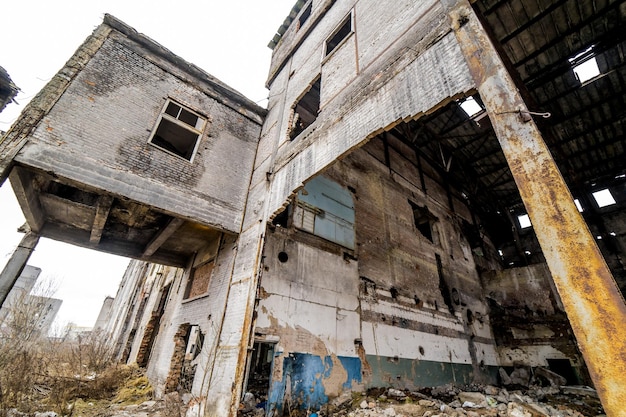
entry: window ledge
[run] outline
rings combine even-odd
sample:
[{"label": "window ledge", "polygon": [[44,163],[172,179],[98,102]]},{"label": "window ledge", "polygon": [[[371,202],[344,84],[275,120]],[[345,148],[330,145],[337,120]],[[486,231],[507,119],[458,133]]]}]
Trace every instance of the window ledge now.
[{"label": "window ledge", "polygon": [[210,295],[209,294],[208,292],[206,293],[182,300],[181,304],[185,304],[193,302],[201,299],[206,298]]}]

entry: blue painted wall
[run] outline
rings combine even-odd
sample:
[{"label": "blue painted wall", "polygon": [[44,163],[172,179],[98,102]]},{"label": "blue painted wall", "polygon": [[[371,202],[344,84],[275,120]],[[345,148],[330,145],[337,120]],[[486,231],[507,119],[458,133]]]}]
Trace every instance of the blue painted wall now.
[{"label": "blue painted wall", "polygon": [[[331,356],[322,357],[305,353],[292,353],[283,359],[283,373],[282,380],[273,382],[270,387],[267,412],[274,410],[279,414],[283,412],[284,407],[317,410],[329,400],[322,381],[330,377],[334,364]],[[353,383],[361,383],[361,362],[359,358],[347,357],[338,358],[348,375],[342,387],[349,390]],[[291,391],[291,398],[287,399],[284,394]]]}]

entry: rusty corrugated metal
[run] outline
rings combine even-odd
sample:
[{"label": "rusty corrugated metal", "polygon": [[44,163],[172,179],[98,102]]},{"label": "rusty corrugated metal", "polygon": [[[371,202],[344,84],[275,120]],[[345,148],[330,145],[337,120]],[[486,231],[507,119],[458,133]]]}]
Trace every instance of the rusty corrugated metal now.
[{"label": "rusty corrugated metal", "polygon": [[534,122],[523,115],[528,111],[511,77],[505,68],[467,0],[456,1],[442,0],[449,13],[456,36],[491,120],[529,215],[574,332],[607,415],[614,416],[626,415],[626,319],[626,304],[599,250],[582,217],[575,206],[571,195],[557,167]]}]

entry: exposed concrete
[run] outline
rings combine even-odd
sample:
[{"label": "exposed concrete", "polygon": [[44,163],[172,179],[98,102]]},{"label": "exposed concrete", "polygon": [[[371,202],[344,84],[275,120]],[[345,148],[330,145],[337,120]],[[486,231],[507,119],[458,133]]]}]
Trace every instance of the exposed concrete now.
[{"label": "exposed concrete", "polygon": [[0,274],[0,307],[3,306],[6,299],[9,293],[25,267],[40,238],[38,234],[28,231],[24,236],[11,256],[9,260]]}]

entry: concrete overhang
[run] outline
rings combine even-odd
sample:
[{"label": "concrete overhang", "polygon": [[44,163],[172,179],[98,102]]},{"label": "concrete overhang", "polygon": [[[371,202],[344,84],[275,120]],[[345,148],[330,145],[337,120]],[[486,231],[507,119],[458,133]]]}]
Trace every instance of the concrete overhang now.
[{"label": "concrete overhang", "polygon": [[147,205],[38,170],[15,165],[9,176],[10,182],[30,228],[41,236],[95,250],[154,263],[180,267],[185,267],[194,254],[221,236],[222,231],[161,211],[154,207]]}]

